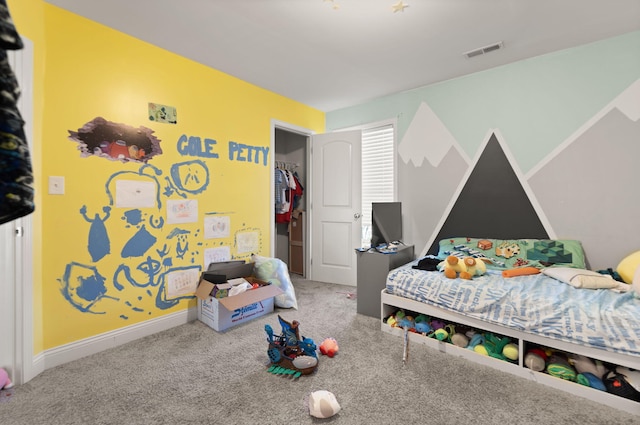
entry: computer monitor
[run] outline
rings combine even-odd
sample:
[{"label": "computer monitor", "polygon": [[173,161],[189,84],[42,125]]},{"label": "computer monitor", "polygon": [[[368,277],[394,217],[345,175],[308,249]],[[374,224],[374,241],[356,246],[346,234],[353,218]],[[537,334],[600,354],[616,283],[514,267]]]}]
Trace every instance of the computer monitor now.
[{"label": "computer monitor", "polygon": [[372,208],[371,246],[375,247],[381,244],[394,242],[402,240],[402,214],[400,202],[373,202]]}]

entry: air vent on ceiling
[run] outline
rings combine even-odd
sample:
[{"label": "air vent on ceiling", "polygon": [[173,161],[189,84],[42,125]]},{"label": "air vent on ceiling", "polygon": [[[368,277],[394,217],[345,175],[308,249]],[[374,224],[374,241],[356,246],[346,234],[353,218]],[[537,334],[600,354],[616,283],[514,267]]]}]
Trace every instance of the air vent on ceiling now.
[{"label": "air vent on ceiling", "polygon": [[463,54],[468,58],[470,58],[488,53],[499,49],[503,48],[503,42],[499,42],[491,45],[486,46],[466,52]]}]

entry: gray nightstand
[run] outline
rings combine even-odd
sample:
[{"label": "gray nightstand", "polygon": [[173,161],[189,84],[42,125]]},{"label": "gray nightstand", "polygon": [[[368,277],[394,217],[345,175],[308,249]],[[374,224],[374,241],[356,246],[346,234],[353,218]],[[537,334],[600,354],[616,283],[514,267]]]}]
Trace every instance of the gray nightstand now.
[{"label": "gray nightstand", "polygon": [[381,311],[381,291],[386,287],[386,279],[389,271],[404,264],[408,263],[414,260],[414,245],[405,245],[398,247],[396,254],[384,254],[376,252],[357,252],[357,312],[366,315],[380,319]]}]

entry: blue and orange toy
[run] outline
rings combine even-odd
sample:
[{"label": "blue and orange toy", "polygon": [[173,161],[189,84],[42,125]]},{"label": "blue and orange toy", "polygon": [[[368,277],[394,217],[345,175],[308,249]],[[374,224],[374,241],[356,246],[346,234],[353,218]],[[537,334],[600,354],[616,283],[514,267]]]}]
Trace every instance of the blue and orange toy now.
[{"label": "blue and orange toy", "polygon": [[285,321],[282,317],[277,315],[283,332],[279,335],[275,335],[270,325],[265,325],[265,331],[267,334],[268,348],[267,353],[271,363],[268,372],[280,375],[288,375],[294,378],[312,373],[317,369],[318,361],[316,351],[317,348],[313,340],[300,335],[299,330],[299,322],[295,320],[291,322]]}]

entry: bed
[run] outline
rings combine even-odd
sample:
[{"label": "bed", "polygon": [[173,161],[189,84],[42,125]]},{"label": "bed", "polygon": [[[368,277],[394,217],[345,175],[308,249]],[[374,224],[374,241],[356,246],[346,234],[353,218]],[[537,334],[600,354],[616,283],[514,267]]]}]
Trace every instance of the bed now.
[{"label": "bed", "polygon": [[[609,368],[616,366],[640,370],[640,299],[628,284],[620,282],[609,275],[587,270],[583,251],[579,242],[572,240],[500,240],[462,237],[440,240],[437,255],[421,258],[390,271],[381,298],[382,331],[404,336],[402,327],[389,325],[386,320],[400,310],[414,316],[420,314],[483,333],[491,333],[508,339],[518,347],[517,358],[504,360],[478,354],[473,350],[410,331],[410,340],[426,344],[438,349],[567,391],[640,415],[640,401],[596,389],[528,368],[524,356],[534,348],[601,361]],[[451,255],[461,258],[472,257],[487,263],[486,272],[469,280],[448,278],[440,271],[424,266],[427,259],[430,265]],[[532,266],[543,273],[506,277],[504,271],[521,270]]]}]

